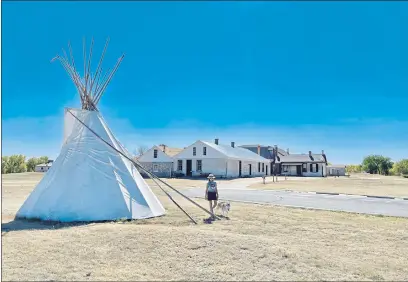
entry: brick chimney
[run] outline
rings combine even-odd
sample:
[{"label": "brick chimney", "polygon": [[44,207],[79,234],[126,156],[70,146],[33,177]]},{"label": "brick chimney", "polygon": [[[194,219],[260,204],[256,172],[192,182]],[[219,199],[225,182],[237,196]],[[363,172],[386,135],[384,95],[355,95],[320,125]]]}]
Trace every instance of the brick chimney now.
[{"label": "brick chimney", "polygon": [[322,151],[322,155],[324,155],[325,154],[323,149]]},{"label": "brick chimney", "polygon": [[163,151],[165,154],[166,150],[166,145],[163,144]]},{"label": "brick chimney", "polygon": [[235,148],[235,142],[231,142],[231,147],[234,148]]},{"label": "brick chimney", "polygon": [[290,154],[289,149],[288,147],[287,149],[287,154],[289,155]]},{"label": "brick chimney", "polygon": [[312,151],[309,151],[309,155],[311,158],[312,154]]},{"label": "brick chimney", "polygon": [[217,138],[215,138],[215,144],[218,145],[219,143],[219,139]]},{"label": "brick chimney", "polygon": [[261,149],[260,145],[258,145],[257,150],[257,154],[260,155],[260,149]]}]

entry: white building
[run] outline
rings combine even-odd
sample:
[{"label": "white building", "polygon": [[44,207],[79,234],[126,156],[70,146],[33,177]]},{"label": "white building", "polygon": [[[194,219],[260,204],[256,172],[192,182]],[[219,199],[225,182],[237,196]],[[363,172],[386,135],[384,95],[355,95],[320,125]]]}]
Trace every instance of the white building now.
[{"label": "white building", "polygon": [[[158,146],[153,146],[150,150],[146,151],[143,155],[138,158],[138,160],[145,169],[159,177],[171,177],[173,169],[173,156],[177,154],[183,150],[176,148],[171,148],[163,144],[162,144]],[[145,173],[141,172],[142,176]]]},{"label": "white building", "polygon": [[206,175],[211,173],[218,177],[234,177],[257,176],[268,175],[268,166],[270,165],[270,161],[249,150],[235,146],[234,142],[231,142],[231,146],[219,144],[218,139],[215,139],[215,142],[197,141],[174,156],[174,171],[177,173],[182,173],[187,176],[193,176]]},{"label": "white building", "polygon": [[327,172],[327,176],[346,176],[346,165],[328,165],[326,168]]},{"label": "white building", "polygon": [[45,164],[39,164],[35,166],[35,172],[46,172],[51,168],[52,164],[52,161],[51,163]]},{"label": "white building", "polygon": [[281,175],[294,176],[317,177],[326,177],[327,173],[327,168],[326,170],[327,162],[326,156],[322,150],[322,154],[313,154],[310,150],[308,154],[289,154],[285,156],[280,156]]}]

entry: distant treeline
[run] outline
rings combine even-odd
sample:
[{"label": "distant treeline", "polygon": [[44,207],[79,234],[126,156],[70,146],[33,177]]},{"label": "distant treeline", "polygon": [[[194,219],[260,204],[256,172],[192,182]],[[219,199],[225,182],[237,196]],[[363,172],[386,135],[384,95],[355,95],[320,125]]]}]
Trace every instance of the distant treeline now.
[{"label": "distant treeline", "polygon": [[39,164],[47,163],[49,159],[47,156],[43,156],[38,158],[34,157],[29,159],[26,162],[26,156],[22,155],[13,155],[9,156],[3,156],[2,159],[1,173],[3,174],[12,173],[33,172],[35,170],[35,166]]},{"label": "distant treeline", "polygon": [[390,158],[379,155],[371,155],[364,158],[362,163],[357,165],[347,165],[346,169],[348,173],[355,173],[366,172],[371,174],[392,175],[396,175],[400,176],[404,175],[408,175],[408,159],[403,159],[397,162],[393,163]]},{"label": "distant treeline", "polygon": [[[346,169],[348,173],[356,173],[365,172],[373,174],[390,175],[408,175],[408,159],[403,159],[397,162],[393,163],[390,158],[379,155],[371,155],[364,158],[362,163],[357,165],[347,165]],[[46,155],[38,158],[34,157],[29,159],[26,162],[26,157],[23,155],[13,155],[9,156],[3,156],[2,161],[1,174],[14,173],[33,172],[37,164],[47,163],[49,159]]]}]

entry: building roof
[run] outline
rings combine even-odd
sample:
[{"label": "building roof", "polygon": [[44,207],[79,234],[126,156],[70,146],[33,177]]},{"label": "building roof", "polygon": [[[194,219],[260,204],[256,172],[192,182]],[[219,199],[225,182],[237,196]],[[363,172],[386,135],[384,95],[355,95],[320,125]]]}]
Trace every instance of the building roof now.
[{"label": "building roof", "polygon": [[45,166],[52,166],[52,162],[51,162],[47,164],[43,163],[44,164],[38,164],[35,166],[40,166],[38,167]]},{"label": "building roof", "polygon": [[344,164],[332,164],[330,165],[326,166],[329,168],[344,168],[348,166]]},{"label": "building roof", "polygon": [[214,143],[205,141],[200,141],[212,148],[227,156],[229,158],[243,160],[247,160],[259,162],[263,162],[268,161],[268,160],[257,154],[247,149],[239,147],[231,147],[230,145],[226,145],[220,144],[218,145]]},{"label": "building roof", "polygon": [[173,148],[161,145],[158,145],[160,146],[156,146],[161,150],[167,155],[171,157],[172,157],[181,152],[184,149],[178,148]]},{"label": "building roof", "polygon": [[[269,159],[273,159],[274,157],[272,151],[269,151],[269,148],[273,149],[273,146],[259,145],[242,145],[238,147],[241,147],[250,150],[255,153],[257,153],[257,147],[260,146],[260,155],[265,158]],[[278,157],[287,155],[287,152],[284,150],[278,147]]]},{"label": "building roof", "polygon": [[325,159],[324,155],[320,154],[311,154],[311,158],[309,155],[310,154],[288,154],[290,155],[281,156],[280,158],[280,162],[283,163],[305,163],[303,162],[312,163],[326,163],[326,159]]}]

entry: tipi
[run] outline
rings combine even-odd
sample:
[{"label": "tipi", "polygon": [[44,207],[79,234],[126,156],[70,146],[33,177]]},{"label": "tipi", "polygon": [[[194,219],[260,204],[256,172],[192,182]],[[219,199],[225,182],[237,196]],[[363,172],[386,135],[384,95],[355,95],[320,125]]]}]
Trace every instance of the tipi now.
[{"label": "tipi", "polygon": [[[99,221],[121,219],[141,219],[164,215],[165,211],[162,205],[135,167],[133,163],[122,155],[130,155],[113,135],[97,108],[99,100],[120,64],[124,56],[120,58],[112,71],[99,82],[101,75],[101,65],[109,40],[108,39],[94,76],[90,74],[93,40],[92,41],[88,64],[84,50],[84,76],[81,78],[76,70],[71,48],[69,44],[71,63],[64,50],[65,57],[56,56],[53,60],[59,60],[75,84],[81,99],[82,109],[66,109],[64,121],[64,141],[60,154],[54,162],[52,168],[48,171],[17,213],[16,218],[32,218],[46,220],[66,222],[83,221]],[[100,141],[100,137],[111,145]],[[88,130],[88,126],[93,132]]]}]

